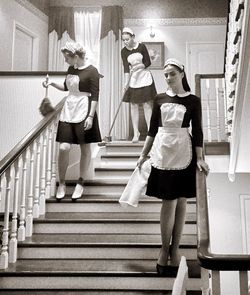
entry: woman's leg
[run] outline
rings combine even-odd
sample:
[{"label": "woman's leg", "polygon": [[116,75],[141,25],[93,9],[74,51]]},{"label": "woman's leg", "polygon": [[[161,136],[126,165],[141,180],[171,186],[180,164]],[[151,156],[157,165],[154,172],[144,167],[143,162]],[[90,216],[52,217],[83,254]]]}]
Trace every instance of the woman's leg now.
[{"label": "woman's leg", "polygon": [[91,149],[90,144],[81,144],[80,147],[81,152],[80,165],[80,178],[84,179],[86,171],[88,170],[91,159]]},{"label": "woman's leg", "polygon": [[91,158],[91,153],[90,144],[81,144],[80,147],[81,154],[80,159],[80,173],[78,181],[74,191],[72,195],[72,199],[75,200],[79,198],[81,198],[82,195],[84,190],[84,179],[86,172],[89,167],[90,162]]},{"label": "woman's leg", "polygon": [[175,221],[175,213],[177,202],[176,198],[175,200],[163,200],[162,203],[160,218],[162,246],[158,260],[158,264],[163,266],[167,265],[168,258],[169,254],[169,248]]},{"label": "woman's leg", "polygon": [[138,131],[139,123],[139,104],[133,103],[131,103],[131,117],[133,129],[133,137],[132,142],[137,142],[139,139],[139,129]]},{"label": "woman's leg", "polygon": [[185,222],[186,212],[186,198],[179,198],[177,201],[174,226],[172,236],[172,240],[170,250],[170,264],[174,266],[178,266],[180,262],[181,257],[179,253],[179,247]]},{"label": "woman's leg", "polygon": [[60,143],[59,148],[58,164],[59,182],[63,184],[65,183],[65,177],[69,162],[69,154],[71,146],[71,144],[67,143]]},{"label": "woman's leg", "polygon": [[150,126],[150,122],[152,113],[152,103],[150,102],[146,102],[144,103],[143,104],[144,114],[147,126],[147,128],[148,130]]},{"label": "woman's leg", "polygon": [[68,143],[60,143],[59,147],[58,166],[59,180],[59,184],[56,195],[56,199],[58,200],[63,199],[66,193],[65,178],[65,177],[67,169],[69,162],[69,154],[71,145]]}]

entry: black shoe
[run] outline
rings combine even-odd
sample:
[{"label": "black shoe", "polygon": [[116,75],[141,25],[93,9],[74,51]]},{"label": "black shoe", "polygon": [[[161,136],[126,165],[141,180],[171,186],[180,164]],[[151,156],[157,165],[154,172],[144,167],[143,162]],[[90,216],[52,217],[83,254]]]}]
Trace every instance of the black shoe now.
[{"label": "black shoe", "polygon": [[168,265],[165,266],[159,265],[157,262],[156,267],[156,268],[158,275],[163,276],[172,277],[176,277],[178,270],[178,266],[174,266]]}]

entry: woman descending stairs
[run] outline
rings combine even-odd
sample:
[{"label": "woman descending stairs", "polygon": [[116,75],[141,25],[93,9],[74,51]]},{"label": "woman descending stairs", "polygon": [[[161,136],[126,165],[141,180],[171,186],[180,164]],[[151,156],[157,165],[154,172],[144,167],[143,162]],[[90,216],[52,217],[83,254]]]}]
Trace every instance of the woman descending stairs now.
[{"label": "woman descending stairs", "polygon": [[[138,208],[122,208],[118,202],[120,196],[133,170],[141,148],[142,144],[110,143],[102,151],[101,159],[96,168],[96,176],[95,180],[86,181],[84,196],[76,202],[72,202],[71,197],[75,183],[69,180],[67,188],[67,196],[59,202],[55,198],[47,199],[47,205],[46,216],[34,220],[34,232],[32,237],[19,244],[18,251],[18,261],[14,264],[10,264],[8,269],[0,272],[0,294],[18,294],[47,295],[54,294],[73,295],[78,294],[101,295],[112,294],[116,295],[163,294],[170,294],[174,283],[174,277],[161,277],[157,275],[155,267],[161,243],[159,222],[160,200],[146,197],[141,199]],[[181,254],[187,258],[188,272],[187,294],[201,294],[201,270],[197,262],[196,235],[196,205],[195,200],[188,200],[188,209],[184,231],[181,243]]]}]

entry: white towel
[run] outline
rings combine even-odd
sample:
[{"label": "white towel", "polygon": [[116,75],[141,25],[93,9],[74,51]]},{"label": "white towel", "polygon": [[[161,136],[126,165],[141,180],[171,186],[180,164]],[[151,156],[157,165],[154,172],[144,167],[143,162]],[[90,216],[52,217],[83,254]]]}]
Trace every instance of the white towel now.
[{"label": "white towel", "polygon": [[142,165],[140,169],[136,167],[131,176],[118,202],[122,205],[120,206],[126,207],[129,205],[135,207],[137,207],[139,202],[139,197],[140,199],[141,195],[145,195],[148,179],[149,176],[151,171],[151,165],[149,161],[150,160],[146,160]]}]

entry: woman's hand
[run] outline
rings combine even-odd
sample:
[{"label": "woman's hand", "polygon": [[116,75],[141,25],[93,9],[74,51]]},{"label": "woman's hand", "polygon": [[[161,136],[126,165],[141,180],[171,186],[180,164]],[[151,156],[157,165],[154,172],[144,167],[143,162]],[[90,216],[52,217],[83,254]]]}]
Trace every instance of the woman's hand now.
[{"label": "woman's hand", "polygon": [[53,82],[50,82],[46,80],[46,82],[45,80],[42,84],[44,88],[48,88],[52,83]]},{"label": "woman's hand", "polygon": [[147,160],[147,156],[142,154],[142,156],[141,154],[137,162],[137,167],[140,169],[143,163]]},{"label": "woman's hand", "polygon": [[210,169],[209,168],[208,164],[202,159],[197,159],[197,166],[200,171],[204,171],[205,175],[208,175]]},{"label": "woman's hand", "polygon": [[84,126],[84,130],[88,130],[92,128],[93,122],[93,117],[89,116],[85,121]]}]

